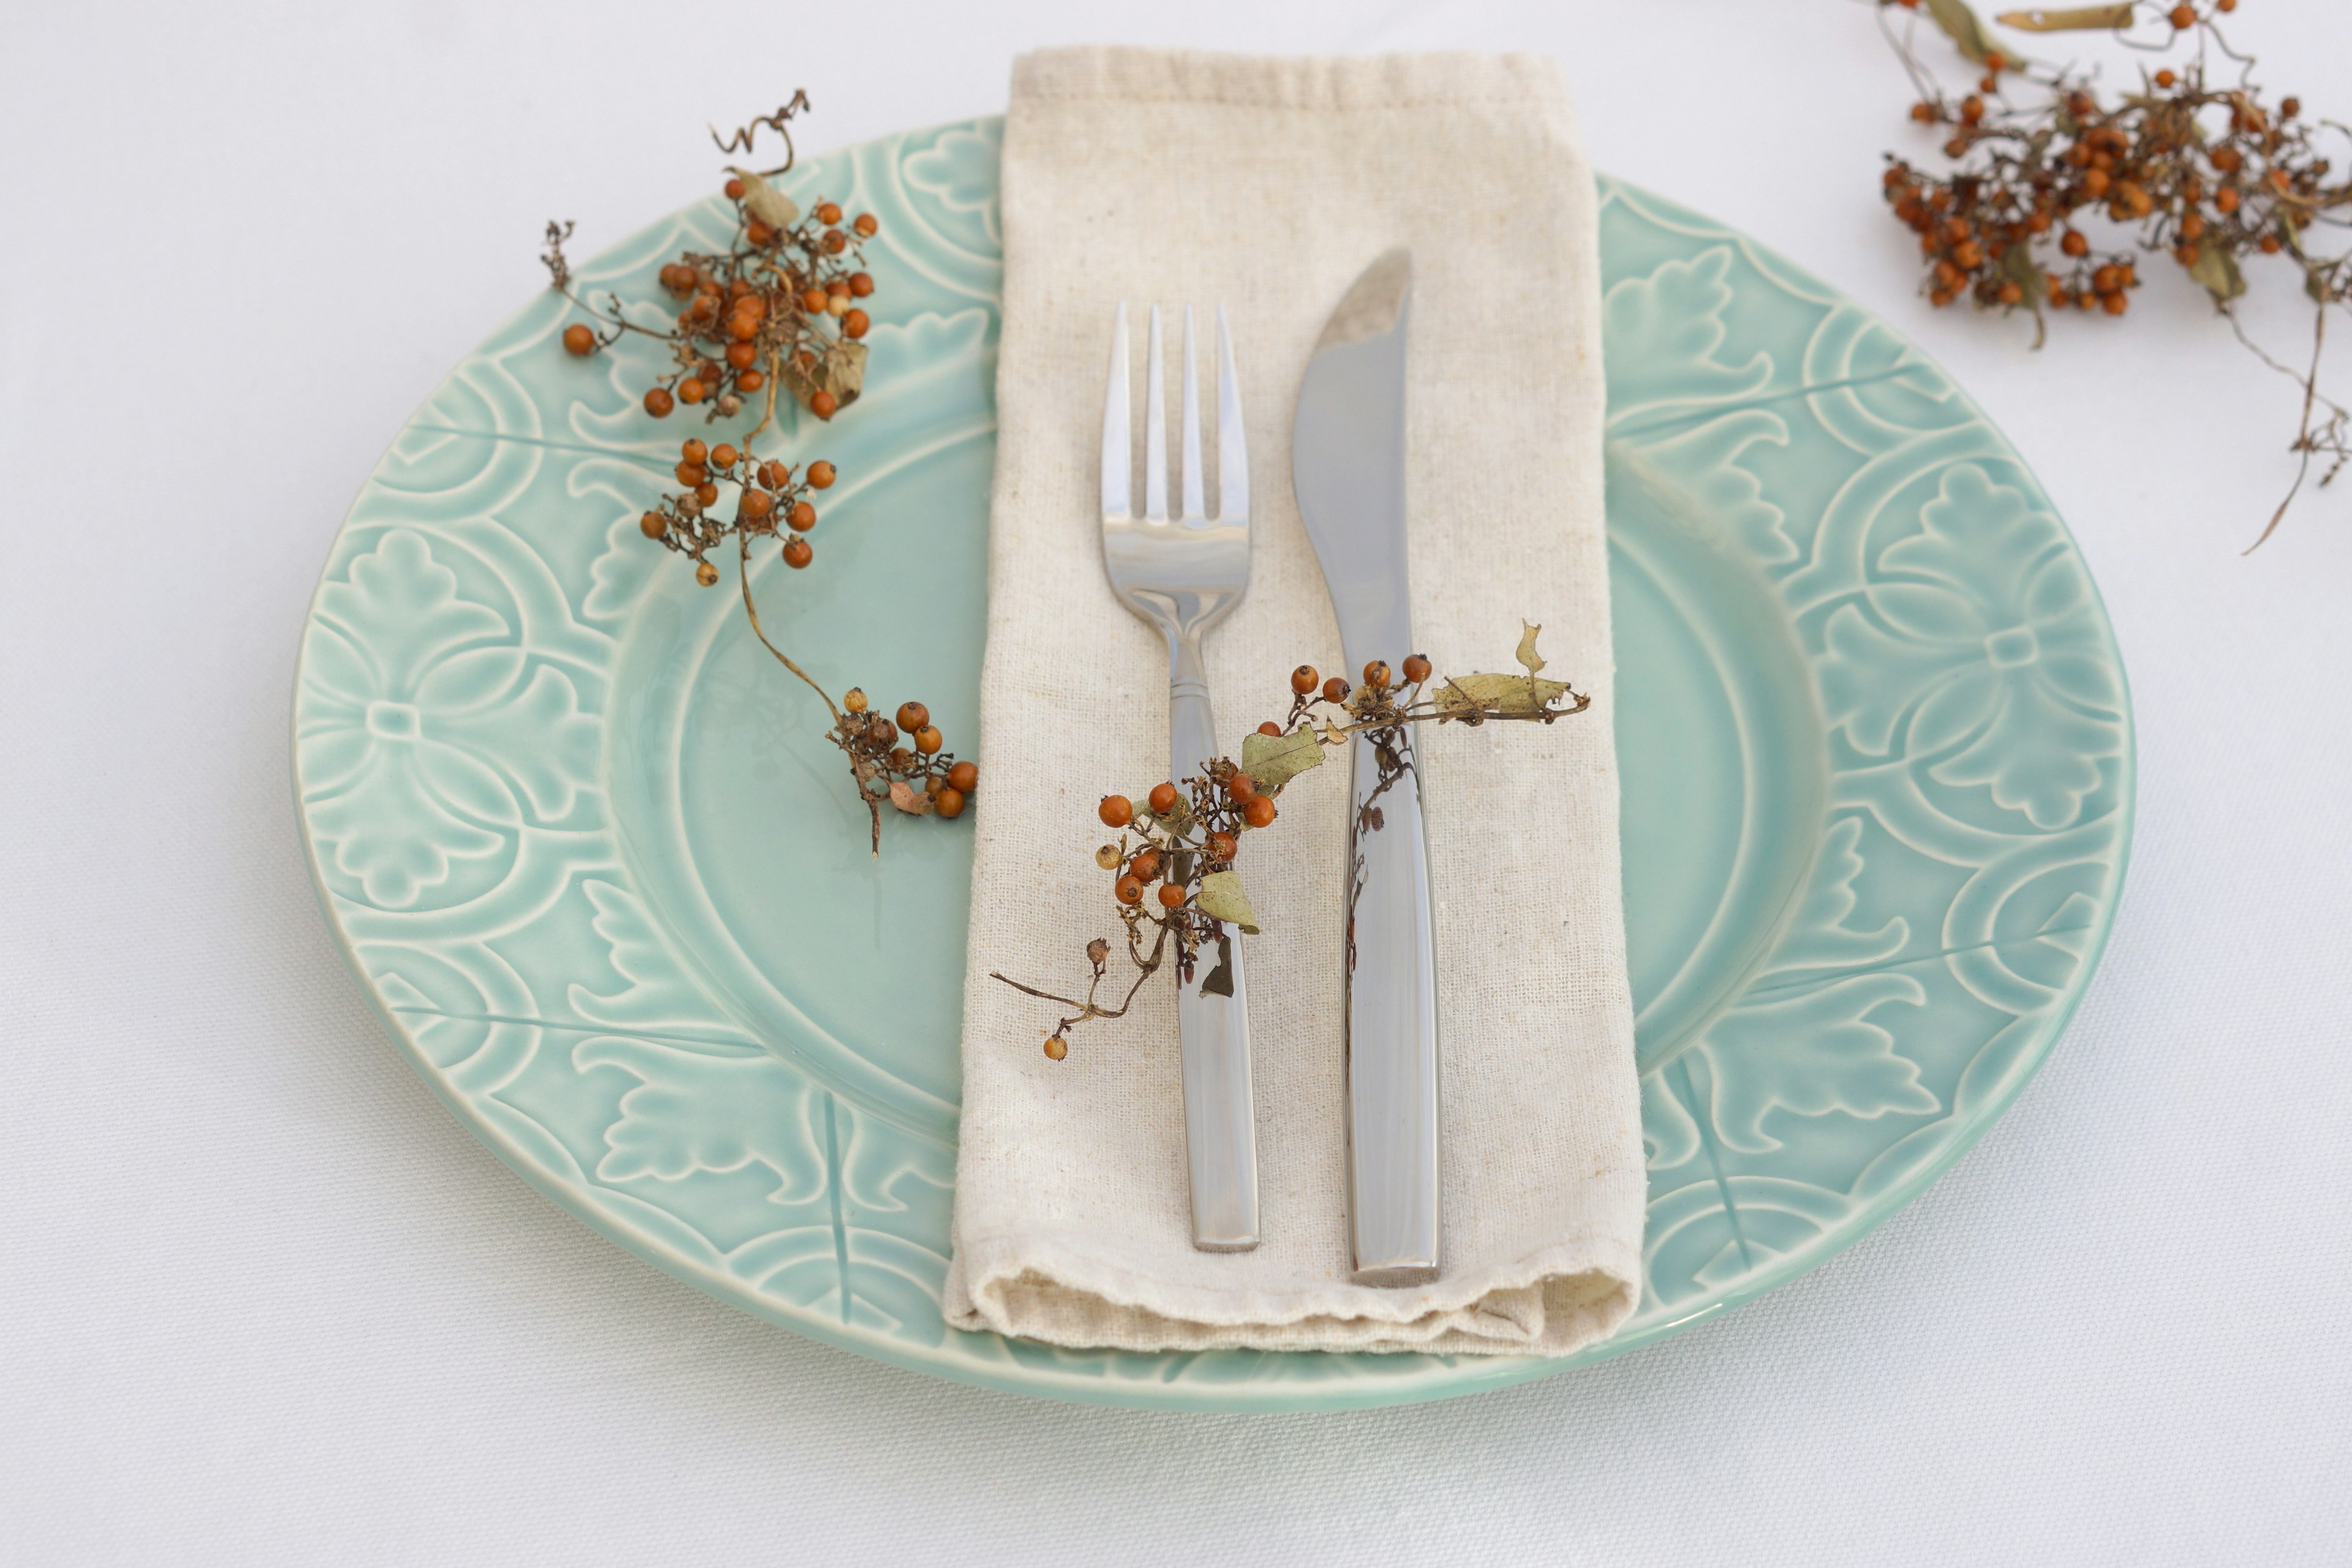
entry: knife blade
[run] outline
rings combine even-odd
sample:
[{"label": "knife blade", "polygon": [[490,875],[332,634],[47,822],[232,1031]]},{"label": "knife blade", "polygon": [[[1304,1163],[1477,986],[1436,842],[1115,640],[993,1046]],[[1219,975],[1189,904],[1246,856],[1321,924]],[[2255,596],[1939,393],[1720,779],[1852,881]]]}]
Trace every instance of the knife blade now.
[{"label": "knife blade", "polygon": [[[1351,809],[1345,953],[1345,1037],[1348,1121],[1347,1192],[1352,1278],[1359,1284],[1398,1288],[1429,1282],[1440,1271],[1439,1068],[1433,914],[1419,773],[1411,766],[1383,787],[1376,752],[1361,735],[1351,743]],[[1333,602],[1350,672],[1377,658],[1397,666],[1411,651],[1404,482],[1405,374],[1412,267],[1409,251],[1386,252],[1357,279],[1328,322],[1303,378],[1293,423],[1293,475],[1296,496]]]}]

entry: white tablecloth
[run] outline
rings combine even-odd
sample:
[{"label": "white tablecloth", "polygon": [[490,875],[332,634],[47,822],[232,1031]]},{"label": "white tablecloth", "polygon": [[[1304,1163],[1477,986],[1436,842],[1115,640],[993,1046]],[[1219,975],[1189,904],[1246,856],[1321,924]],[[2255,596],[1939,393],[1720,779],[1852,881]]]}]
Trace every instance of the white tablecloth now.
[{"label": "white tablecloth", "polygon": [[[422,0],[405,6],[10,7],[0,36],[0,1557],[12,1562],[2341,1562],[2352,1549],[2352,963],[2346,672],[2352,668],[2352,495],[2309,500],[2267,548],[2241,561],[2284,477],[2293,401],[2164,267],[2123,322],[2066,321],[2039,356],[2021,332],[1917,303],[1911,247],[1875,203],[1879,152],[1906,144],[1904,85],[1862,5],[1672,3],[1082,4],[479,7]],[[1067,1408],[922,1380],[757,1323],[630,1258],[525,1188],[444,1112],[381,1036],[320,922],[297,846],[287,780],[288,682],[304,607],[338,518],[390,435],[457,357],[536,287],[541,222],[574,216],[590,250],[710,183],[704,121],[732,123],[807,86],[816,147],[998,109],[1016,48],[1099,38],[1257,49],[1538,48],[1565,62],[1598,164],[1750,230],[1886,313],[1957,374],[2036,465],[2099,576],[2135,685],[2141,782],[2132,872],[2106,962],[2049,1067],[1978,1150],[1881,1233],[1789,1289],[1653,1350],[1496,1395],[1350,1416],[1204,1417]],[[2281,89],[2352,114],[2352,25],[2338,0],[2253,0],[2231,22]],[[2285,303],[2250,314],[2284,344],[2305,329]]]}]

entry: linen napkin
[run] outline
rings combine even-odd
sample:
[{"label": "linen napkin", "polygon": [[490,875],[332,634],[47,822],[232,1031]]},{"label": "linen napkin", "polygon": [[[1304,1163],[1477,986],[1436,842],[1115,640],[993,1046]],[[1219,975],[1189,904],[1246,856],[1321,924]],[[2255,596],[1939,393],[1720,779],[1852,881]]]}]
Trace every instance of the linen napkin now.
[{"label": "linen napkin", "polygon": [[[1639,1298],[1644,1175],[1622,918],[1602,490],[1603,407],[1594,186],[1557,68],[1530,57],[1268,58],[1080,47],[1018,60],[1003,148],[1003,312],[980,750],[987,778],[977,818],[952,1263],[945,1289],[950,1321],[1076,1347],[1566,1353],[1612,1332]],[[1347,769],[1343,758],[1291,784],[1272,829],[1245,836],[1239,865],[1265,933],[1244,940],[1252,1011],[1263,1242],[1246,1255],[1194,1250],[1171,976],[1155,975],[1127,1018],[1076,1028],[1062,1063],[1041,1052],[1057,1010],[990,978],[992,970],[1069,994],[1084,992],[1087,939],[1118,936],[1095,805],[1106,792],[1139,795],[1169,773],[1164,645],[1109,593],[1098,545],[1098,447],[1114,303],[1196,305],[1203,325],[1202,385],[1213,387],[1213,307],[1228,307],[1246,416],[1255,560],[1247,598],[1206,643],[1220,741],[1229,755],[1261,721],[1283,716],[1294,665],[1339,672],[1337,623],[1294,500],[1288,460],[1293,400],[1324,321],[1364,267],[1394,245],[1413,251],[1408,479],[1413,633],[1439,673],[1509,668],[1523,619],[1540,624],[1548,669],[1596,697],[1590,711],[1551,725],[1422,726],[1415,731],[1427,805],[1440,974],[1444,1258],[1434,1283],[1400,1290],[1350,1285],[1344,1207],[1341,925]],[[1181,340],[1169,342],[1171,414]]]}]

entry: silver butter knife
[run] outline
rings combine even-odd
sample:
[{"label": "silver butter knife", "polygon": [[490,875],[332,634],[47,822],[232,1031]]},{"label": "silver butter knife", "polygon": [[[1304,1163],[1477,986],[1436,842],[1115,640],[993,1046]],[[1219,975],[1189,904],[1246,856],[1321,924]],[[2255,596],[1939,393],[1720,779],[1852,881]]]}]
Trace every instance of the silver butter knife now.
[{"label": "silver butter knife", "polygon": [[[1419,775],[1412,767],[1382,791],[1373,749],[1360,736],[1351,745],[1350,873],[1347,915],[1345,1022],[1348,1125],[1348,1208],[1354,1282],[1381,1287],[1411,1287],[1436,1279],[1440,1266],[1438,1045],[1432,904]],[[1296,496],[1334,604],[1346,658],[1352,672],[1376,658],[1397,665],[1412,650],[1408,607],[1404,481],[1405,363],[1412,265],[1408,250],[1385,253],[1356,281],[1328,322],[1303,379],[1294,420],[1293,468]]]}]

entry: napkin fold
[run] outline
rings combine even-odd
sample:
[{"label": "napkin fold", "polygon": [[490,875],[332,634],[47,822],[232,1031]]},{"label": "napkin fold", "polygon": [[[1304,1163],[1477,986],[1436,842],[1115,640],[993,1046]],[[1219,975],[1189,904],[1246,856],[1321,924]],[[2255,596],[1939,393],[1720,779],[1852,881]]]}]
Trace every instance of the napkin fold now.
[{"label": "napkin fold", "polygon": [[[955,1326],[1088,1347],[1568,1353],[1614,1331],[1639,1297],[1644,1174],[1622,915],[1601,444],[1604,411],[1594,185],[1558,68],[1529,57],[1267,58],[1079,47],[1017,61],[1003,149],[1003,312],[980,750],[987,775],[976,826],[950,1318]],[[1510,668],[1522,619],[1540,624],[1548,669],[1596,697],[1591,710],[1557,724],[1419,728],[1435,901],[1443,1061],[1443,1273],[1424,1288],[1378,1290],[1348,1282],[1340,930],[1347,773],[1343,759],[1289,785],[1275,828],[1246,837],[1240,866],[1265,932],[1247,940],[1264,1240],[1251,1254],[1207,1255],[1192,1247],[1177,1020],[1170,975],[1156,975],[1127,1018],[1079,1027],[1059,1064],[1040,1050],[1057,1011],[989,975],[1082,993],[1088,938],[1117,935],[1094,806],[1104,793],[1140,795],[1169,773],[1164,645],[1107,587],[1098,539],[1098,441],[1114,303],[1202,307],[1202,385],[1213,386],[1213,307],[1228,307],[1247,419],[1255,561],[1248,596],[1206,645],[1220,742],[1234,756],[1246,731],[1286,710],[1293,666],[1339,667],[1334,612],[1294,501],[1288,461],[1293,401],[1326,317],[1366,265],[1394,245],[1414,252],[1408,476],[1414,636],[1443,674]],[[1171,413],[1181,341],[1171,335]]]}]

